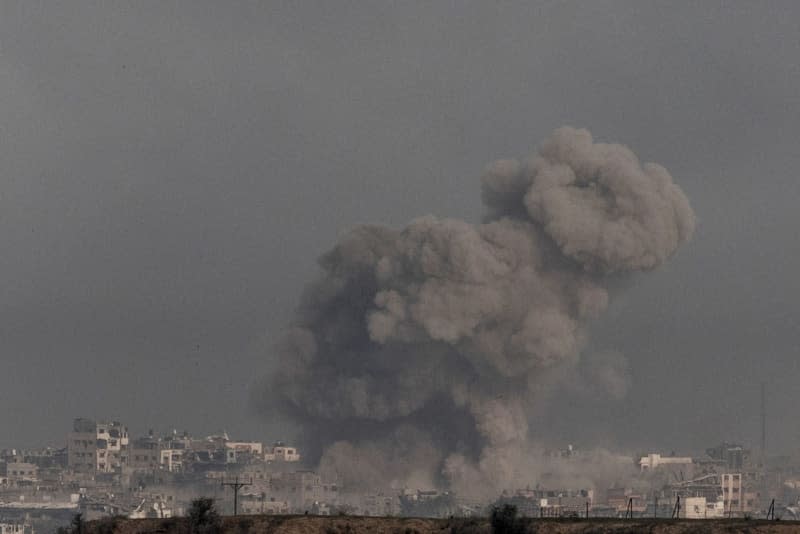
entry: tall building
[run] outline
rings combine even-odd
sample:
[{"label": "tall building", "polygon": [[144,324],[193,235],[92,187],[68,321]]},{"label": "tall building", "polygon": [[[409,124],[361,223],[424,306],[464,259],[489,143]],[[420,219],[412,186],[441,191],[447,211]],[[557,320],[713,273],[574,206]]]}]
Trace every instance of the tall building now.
[{"label": "tall building", "polygon": [[749,513],[758,510],[761,505],[761,494],[752,485],[748,487],[746,483],[749,479],[740,473],[727,473],[722,475],[721,482],[725,507],[726,512],[732,515]]},{"label": "tall building", "polygon": [[159,468],[160,464],[160,459],[161,441],[151,435],[150,436],[134,439],[130,442],[128,454],[128,465],[133,471],[140,470],[151,471]]},{"label": "tall building", "polygon": [[74,471],[91,472],[113,472],[122,467],[127,461],[129,439],[127,428],[117,421],[107,422],[100,422],[83,418],[78,418],[73,421],[73,431],[67,435],[67,457],[68,467]]},{"label": "tall building", "polygon": [[724,473],[721,477],[722,494],[725,512],[732,515],[750,510],[745,507],[743,486],[742,481],[742,475],[739,473]]}]

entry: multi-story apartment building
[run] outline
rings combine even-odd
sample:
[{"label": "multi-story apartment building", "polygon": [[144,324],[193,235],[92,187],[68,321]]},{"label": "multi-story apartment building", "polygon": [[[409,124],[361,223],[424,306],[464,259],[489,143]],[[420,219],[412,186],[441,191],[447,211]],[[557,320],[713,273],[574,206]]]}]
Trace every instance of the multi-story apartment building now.
[{"label": "multi-story apartment building", "polygon": [[160,452],[160,464],[162,469],[172,472],[182,472],[184,467],[184,449],[162,449]]},{"label": "multi-story apartment building", "polygon": [[730,515],[744,514],[758,509],[760,505],[760,494],[756,491],[749,489],[745,486],[743,477],[741,473],[726,473],[721,475],[722,497],[724,504],[726,513]]},{"label": "multi-story apartment building", "polygon": [[160,464],[160,452],[162,447],[162,443],[151,435],[147,437],[138,438],[131,441],[128,453],[128,466],[133,470],[140,470],[151,471],[159,468]]},{"label": "multi-story apartment building", "polygon": [[67,435],[67,461],[68,467],[75,471],[90,472],[113,472],[127,463],[129,439],[127,428],[118,422],[98,422],[89,419],[79,418],[74,420],[73,431]]},{"label": "multi-story apartment building", "polygon": [[0,474],[5,480],[7,484],[14,485],[18,485],[26,483],[32,483],[38,481],[38,468],[35,464],[13,460],[5,462],[0,462]]}]

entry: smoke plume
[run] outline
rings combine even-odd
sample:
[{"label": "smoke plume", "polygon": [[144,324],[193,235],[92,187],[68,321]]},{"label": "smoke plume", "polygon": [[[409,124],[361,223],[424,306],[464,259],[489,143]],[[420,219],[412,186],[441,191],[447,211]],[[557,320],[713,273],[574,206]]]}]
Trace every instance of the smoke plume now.
[{"label": "smoke plume", "polygon": [[[655,269],[692,235],[695,219],[687,198],[660,164],[643,163],[624,145],[595,143],[587,130],[564,127],[555,131],[538,152],[525,161],[503,160],[491,164],[482,178],[482,197],[488,214],[481,225],[431,216],[419,217],[402,230],[370,225],[355,228],[319,260],[323,275],[306,290],[291,328],[279,346],[279,369],[268,385],[272,402],[301,425],[309,453],[320,460],[320,470],[351,486],[444,486],[474,497],[532,483],[543,467],[536,437],[543,431],[529,427],[529,417],[545,400],[551,379],[577,363],[584,341],[585,324],[608,306],[608,277]],[[620,356],[603,356],[589,366],[599,388],[619,397],[627,390],[627,362]]]}]

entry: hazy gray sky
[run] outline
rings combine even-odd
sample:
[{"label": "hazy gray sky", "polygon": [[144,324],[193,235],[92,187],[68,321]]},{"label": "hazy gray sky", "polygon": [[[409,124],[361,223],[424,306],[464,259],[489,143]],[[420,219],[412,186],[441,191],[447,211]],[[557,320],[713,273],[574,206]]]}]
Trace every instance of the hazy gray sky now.
[{"label": "hazy gray sky", "polygon": [[269,344],[288,320],[303,287],[316,273],[316,258],[352,225],[370,221],[399,225],[427,213],[480,221],[479,176],[492,159],[527,155],[554,128],[564,124],[589,128],[599,140],[627,143],[642,159],[664,164],[690,198],[700,221],[693,241],[659,272],[640,277],[614,297],[610,310],[593,329],[591,350],[620,349],[632,363],[633,387],[624,402],[601,404],[568,399],[553,408],[553,435],[580,443],[594,440],[625,448],[697,448],[725,439],[758,443],[758,382],[769,383],[770,440],[775,449],[792,450],[800,439],[795,407],[800,400],[798,197],[800,98],[800,4],[736,2],[431,3],[327,2],[17,2],[0,3],[0,351],[0,447],[62,442],[74,416],[121,418],[135,430],[182,428],[201,433],[225,429],[241,437],[277,440],[286,429],[252,415],[247,402],[248,385],[271,368]]}]

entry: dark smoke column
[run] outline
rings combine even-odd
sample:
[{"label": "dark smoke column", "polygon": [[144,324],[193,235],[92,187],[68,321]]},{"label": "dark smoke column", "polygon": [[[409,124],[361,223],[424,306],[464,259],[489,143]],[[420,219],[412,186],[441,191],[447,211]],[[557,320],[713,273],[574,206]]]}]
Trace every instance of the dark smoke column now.
[{"label": "dark smoke column", "polygon": [[[654,269],[692,235],[695,219],[687,199],[663,166],[641,163],[627,147],[593,142],[590,132],[566,127],[556,130],[537,153],[523,163],[506,159],[492,164],[481,181],[487,220],[477,226],[458,220],[423,216],[399,231],[379,226],[358,226],[321,258],[322,277],[307,289],[294,322],[279,347],[280,370],[271,378],[267,395],[304,429],[308,448],[320,458],[320,469],[336,475],[350,487],[449,486],[463,493],[492,492],[530,482],[536,471],[536,433],[528,428],[528,414],[539,401],[543,377],[558,376],[556,371],[576,364],[584,341],[584,323],[606,309],[609,296],[604,286],[605,276]],[[601,370],[606,380],[617,368]]]}]

